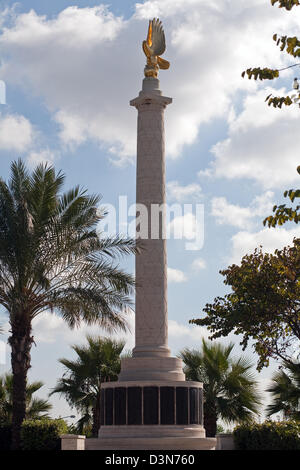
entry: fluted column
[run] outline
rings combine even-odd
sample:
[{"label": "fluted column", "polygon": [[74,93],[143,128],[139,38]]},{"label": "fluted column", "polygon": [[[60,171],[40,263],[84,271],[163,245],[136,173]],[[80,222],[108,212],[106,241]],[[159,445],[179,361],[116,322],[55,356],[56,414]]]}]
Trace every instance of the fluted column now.
[{"label": "fluted column", "polygon": [[165,148],[164,111],[167,105],[171,103],[173,99],[162,96],[158,88],[159,81],[155,79],[144,79],[142,92],[139,97],[129,103],[137,108],[138,112],[137,165],[137,186],[136,191],[137,213],[137,239],[141,238],[143,248],[142,253],[136,257],[136,329],[135,333],[136,345],[133,351],[133,356],[169,356],[170,352],[168,348],[167,291],[167,271],[166,240],[162,237],[165,230],[165,221],[164,206],[166,202],[165,189]]},{"label": "fluted column", "polygon": [[144,78],[143,87],[138,97],[131,101],[130,105],[135,107],[138,112],[137,151],[137,185],[136,192],[137,214],[137,237],[142,243],[142,252],[136,256],[136,285],[135,324],[135,345],[132,358],[126,358],[122,360],[121,369],[119,380],[184,380],[181,360],[171,356],[168,346],[167,278],[167,264],[165,230],[165,206],[166,201],[165,188],[165,148],[164,111],[167,105],[171,103],[172,99],[161,95],[159,88],[159,80],[154,78]]}]

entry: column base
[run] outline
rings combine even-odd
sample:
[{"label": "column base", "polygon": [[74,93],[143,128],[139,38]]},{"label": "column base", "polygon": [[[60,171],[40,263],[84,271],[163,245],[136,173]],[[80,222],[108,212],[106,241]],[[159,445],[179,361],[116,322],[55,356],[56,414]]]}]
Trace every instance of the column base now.
[{"label": "column base", "polygon": [[132,357],[171,357],[171,350],[166,346],[148,346],[142,345],[144,346],[135,346],[132,351]]},{"label": "column base", "polygon": [[149,425],[131,426],[104,426],[100,428],[99,434],[99,438],[104,439],[133,439],[140,438],[144,439],[155,438],[159,439],[162,438],[205,438],[206,434],[202,425],[174,425],[170,426],[166,425],[158,425],[154,426]]},{"label": "column base", "polygon": [[119,382],[132,381],[166,381],[164,382],[173,381],[185,381],[185,375],[182,369],[182,363],[181,359],[173,357],[148,357],[145,356],[141,357],[124,358],[121,362],[121,371],[119,375]]}]

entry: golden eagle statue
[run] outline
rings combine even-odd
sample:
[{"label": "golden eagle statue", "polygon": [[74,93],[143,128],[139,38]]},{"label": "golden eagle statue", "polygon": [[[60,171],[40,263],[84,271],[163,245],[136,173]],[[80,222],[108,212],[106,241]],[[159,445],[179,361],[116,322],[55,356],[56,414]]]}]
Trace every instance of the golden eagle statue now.
[{"label": "golden eagle statue", "polygon": [[169,69],[170,63],[160,57],[164,52],[166,48],[164,31],[162,26],[162,22],[158,19],[154,18],[154,19],[149,21],[148,33],[147,40],[143,40],[143,50],[147,58],[147,63],[144,70],[145,77],[150,77],[157,78],[159,69]]}]

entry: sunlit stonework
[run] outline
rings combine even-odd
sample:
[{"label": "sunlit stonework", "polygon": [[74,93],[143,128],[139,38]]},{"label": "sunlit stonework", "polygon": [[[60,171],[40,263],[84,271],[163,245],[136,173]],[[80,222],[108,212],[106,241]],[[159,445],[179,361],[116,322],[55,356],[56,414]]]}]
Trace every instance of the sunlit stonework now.
[{"label": "sunlit stonework", "polygon": [[99,439],[87,439],[87,449],[165,449],[214,449],[216,439],[206,439],[203,424],[203,383],[185,380],[181,358],[172,357],[168,344],[167,275],[167,245],[164,237],[166,222],[165,212],[162,213],[158,236],[152,238],[153,228],[151,214],[153,206],[164,207],[166,203],[165,178],[165,141],[164,116],[167,106],[172,103],[172,99],[162,94],[157,76],[159,69],[168,69],[170,64],[159,56],[165,51],[165,37],[161,22],[157,18],[149,21],[148,38],[142,43],[147,60],[141,92],[129,103],[138,111],[137,144],[136,198],[138,217],[138,207],[146,207],[148,216],[147,233],[145,238],[140,233],[137,226],[136,237],[142,239],[143,249],[136,257],[135,342],[131,357],[124,357],[121,362],[121,370],[117,382],[103,383],[101,387],[101,406]]}]

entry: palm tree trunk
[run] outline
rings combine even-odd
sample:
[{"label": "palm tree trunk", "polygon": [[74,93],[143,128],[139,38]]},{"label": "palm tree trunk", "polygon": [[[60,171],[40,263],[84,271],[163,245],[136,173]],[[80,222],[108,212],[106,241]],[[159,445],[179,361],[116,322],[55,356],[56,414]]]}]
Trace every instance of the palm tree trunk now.
[{"label": "palm tree trunk", "polygon": [[31,366],[31,357],[30,352],[33,340],[31,336],[31,322],[24,323],[24,315],[19,315],[11,322],[12,334],[9,339],[9,343],[11,347],[11,360],[13,376],[13,395],[12,418],[12,449],[15,450],[20,449],[20,440],[21,426],[26,414],[26,390],[27,374],[28,370]]},{"label": "palm tree trunk", "polygon": [[214,405],[211,405],[207,406],[205,402],[204,405],[204,427],[206,431],[206,437],[214,437],[216,436],[217,428],[217,416],[216,409]]},{"label": "palm tree trunk", "polygon": [[100,390],[98,394],[97,394],[95,406],[93,409],[93,422],[92,431],[93,437],[98,437],[98,434],[100,426]]}]

